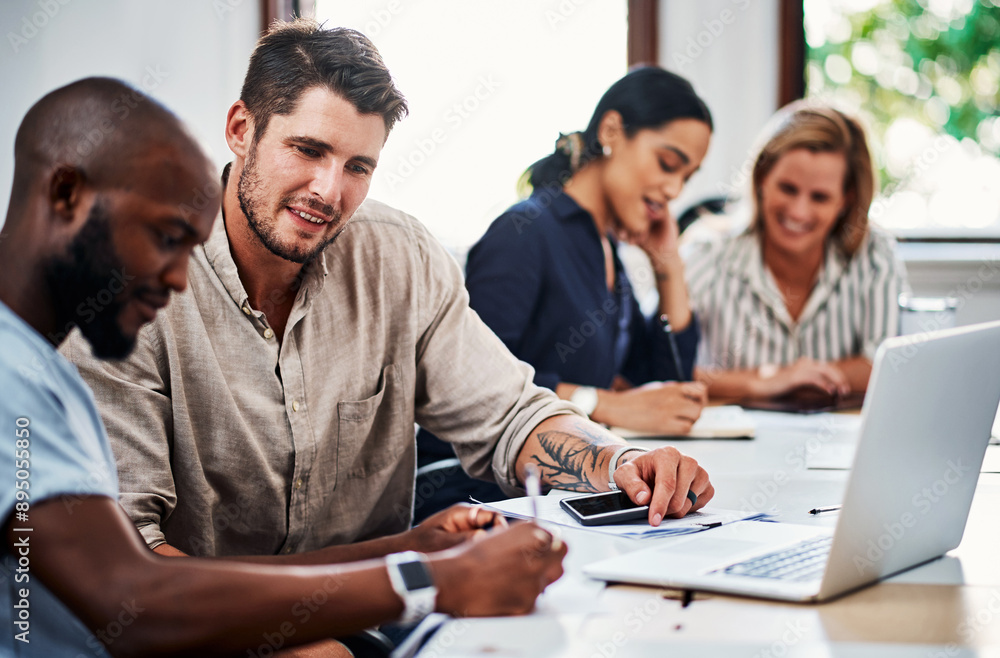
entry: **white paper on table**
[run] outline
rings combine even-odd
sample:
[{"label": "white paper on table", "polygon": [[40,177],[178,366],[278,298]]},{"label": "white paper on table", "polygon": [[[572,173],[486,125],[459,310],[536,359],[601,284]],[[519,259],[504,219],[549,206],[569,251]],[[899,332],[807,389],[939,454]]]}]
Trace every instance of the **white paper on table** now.
[{"label": "white paper on table", "polygon": [[780,431],[786,431],[798,433],[808,432],[813,435],[821,437],[841,437],[845,439],[856,438],[859,432],[861,421],[861,414],[835,413],[798,414],[771,411],[753,410],[744,410],[756,424],[759,430]]},{"label": "white paper on table", "polygon": [[[684,438],[697,439],[712,439],[753,438],[756,433],[756,424],[752,417],[741,407],[733,404],[713,407],[705,407],[690,431]],[[624,438],[657,438],[656,433],[634,431],[618,427],[611,427],[612,432]]]},{"label": "white paper on table", "polygon": [[[536,498],[537,504],[538,521],[624,537],[639,538],[687,534],[701,531],[714,526],[752,518],[759,518],[767,515],[754,512],[747,513],[707,507],[679,519],[664,518],[658,527],[650,526],[647,521],[642,519],[627,523],[592,526],[585,526],[579,523],[559,506],[559,499],[582,495],[576,492],[560,492]],[[534,520],[532,499],[528,496],[490,503],[482,503],[483,507],[511,517],[529,520]]]},{"label": "white paper on table", "polygon": [[820,445],[818,450],[806,456],[807,469],[836,470],[849,470],[852,466],[857,447],[856,443],[826,443]]},{"label": "white paper on table", "polygon": [[[834,443],[822,444],[819,450],[812,454],[807,456],[807,469],[847,470],[851,468],[856,450],[856,444]],[[1000,446],[989,445],[986,450],[985,456],[980,472],[985,473],[1000,473]]]}]

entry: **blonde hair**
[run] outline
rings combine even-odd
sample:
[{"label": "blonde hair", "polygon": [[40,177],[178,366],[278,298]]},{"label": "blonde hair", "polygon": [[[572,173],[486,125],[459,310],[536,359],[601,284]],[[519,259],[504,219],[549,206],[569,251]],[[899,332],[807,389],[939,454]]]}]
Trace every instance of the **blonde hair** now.
[{"label": "blonde hair", "polygon": [[759,235],[763,228],[761,189],[764,180],[781,158],[794,149],[804,149],[816,153],[824,152],[844,154],[847,166],[843,184],[846,206],[831,231],[830,237],[848,260],[859,250],[868,232],[868,213],[877,185],[876,178],[864,131],[858,120],[828,106],[799,104],[788,107],[788,115],[781,119],[774,133],[762,148],[755,161],[752,174],[754,209],[750,230]]}]

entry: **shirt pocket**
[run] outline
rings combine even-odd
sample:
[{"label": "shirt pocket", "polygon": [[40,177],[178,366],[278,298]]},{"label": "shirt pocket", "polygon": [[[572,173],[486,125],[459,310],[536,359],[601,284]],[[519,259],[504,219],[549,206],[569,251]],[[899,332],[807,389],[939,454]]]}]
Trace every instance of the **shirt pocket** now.
[{"label": "shirt pocket", "polygon": [[393,435],[399,433],[393,431],[393,419],[399,412],[397,397],[399,393],[399,368],[395,363],[384,367],[380,375],[375,395],[361,401],[339,401],[338,406],[338,424],[339,430],[338,453],[338,470],[348,478],[362,478],[382,470],[398,458],[399,448],[393,449]]}]

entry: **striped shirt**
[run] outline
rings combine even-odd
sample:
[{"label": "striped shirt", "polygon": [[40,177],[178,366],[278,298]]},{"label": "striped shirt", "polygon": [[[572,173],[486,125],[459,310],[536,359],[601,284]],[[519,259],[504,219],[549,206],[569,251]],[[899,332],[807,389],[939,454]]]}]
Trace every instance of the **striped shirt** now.
[{"label": "striped shirt", "polygon": [[758,236],[746,233],[724,240],[692,244],[684,253],[692,307],[700,318],[703,335],[697,361],[699,367],[726,370],[756,368],[764,364],[788,365],[803,357],[824,361],[836,361],[860,355],[872,360],[879,343],[899,332],[898,294],[908,290],[905,267],[895,254],[895,242],[888,234],[873,227],[855,256],[848,261],[833,244],[828,245],[823,265],[810,295],[797,321],[792,321],[773,275],[764,267]]}]

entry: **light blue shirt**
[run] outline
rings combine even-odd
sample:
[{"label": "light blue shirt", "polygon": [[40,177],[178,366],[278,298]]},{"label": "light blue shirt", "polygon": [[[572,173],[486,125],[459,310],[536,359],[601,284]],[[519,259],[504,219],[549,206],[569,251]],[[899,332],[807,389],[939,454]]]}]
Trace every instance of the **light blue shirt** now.
[{"label": "light blue shirt", "polygon": [[[31,510],[44,501],[57,498],[71,509],[83,496],[102,495],[118,500],[118,488],[114,457],[91,393],[74,367],[43,338],[4,304],[0,302],[0,519],[5,527],[12,514],[26,513],[27,521],[15,516],[14,528],[31,528]],[[46,539],[26,530],[15,535],[15,543],[27,537],[27,546],[11,553],[5,536],[0,544],[0,656],[88,657],[108,655],[101,642],[43,584],[31,570],[32,549]],[[117,627],[107,629],[107,636],[112,639],[122,631]],[[26,614],[29,626],[17,625]],[[17,503],[27,503],[28,510],[16,508]],[[27,561],[28,570],[17,571]]]}]

